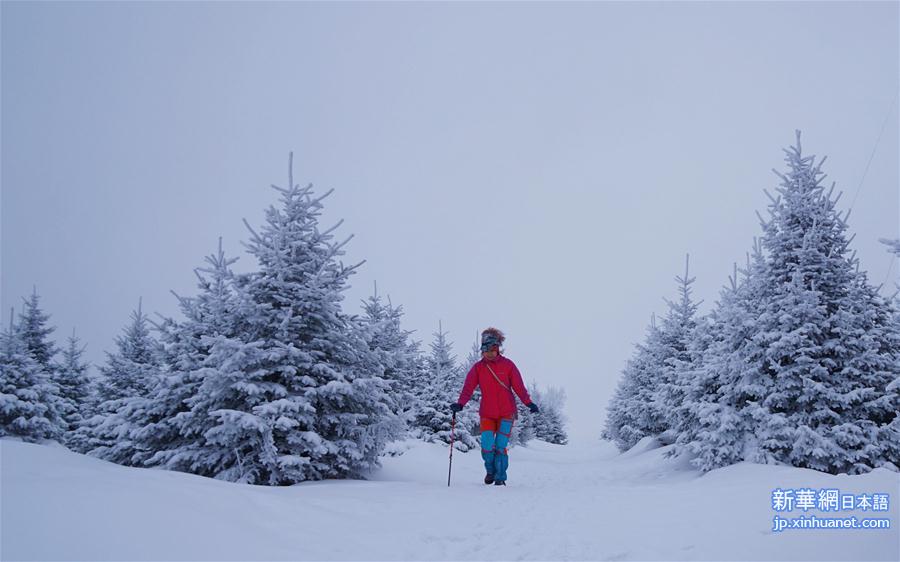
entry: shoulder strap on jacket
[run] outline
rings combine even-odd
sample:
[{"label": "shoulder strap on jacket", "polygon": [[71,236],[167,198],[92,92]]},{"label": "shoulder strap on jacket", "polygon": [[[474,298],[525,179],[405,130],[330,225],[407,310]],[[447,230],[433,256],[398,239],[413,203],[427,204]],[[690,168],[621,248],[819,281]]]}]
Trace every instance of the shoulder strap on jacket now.
[{"label": "shoulder strap on jacket", "polygon": [[485,364],[488,369],[491,373],[495,379],[501,386],[509,391],[511,391],[510,387],[502,382],[491,367],[486,361]]}]

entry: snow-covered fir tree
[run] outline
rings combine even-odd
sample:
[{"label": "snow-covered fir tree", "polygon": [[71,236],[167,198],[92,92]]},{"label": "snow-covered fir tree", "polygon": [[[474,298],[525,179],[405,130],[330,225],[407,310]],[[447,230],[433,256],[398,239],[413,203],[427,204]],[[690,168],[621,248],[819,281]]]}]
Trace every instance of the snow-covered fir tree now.
[{"label": "snow-covered fir tree", "polygon": [[525,446],[536,437],[535,426],[535,414],[532,414],[528,408],[518,400],[516,400],[516,419],[513,426],[510,438],[510,446]]},{"label": "snow-covered fir tree", "polygon": [[[163,330],[172,368],[172,390],[160,392],[166,403],[175,405],[180,396],[191,395],[183,399],[184,406],[157,433],[161,437],[173,430],[177,431],[177,441],[165,447],[160,447],[146,463],[234,482],[271,484],[272,467],[277,467],[278,455],[271,431],[261,430],[262,421],[256,414],[256,407],[266,405],[280,386],[272,380],[270,367],[263,352],[265,341],[257,338],[249,319],[258,307],[244,288],[250,278],[231,274],[230,265],[234,260],[226,259],[220,248],[219,254],[207,258],[210,268],[198,270],[201,291],[196,298],[182,301],[186,319]],[[174,388],[179,379],[189,392]]]},{"label": "snow-covered fir tree", "polygon": [[848,247],[846,216],[841,217],[836,208],[837,200],[822,185],[821,162],[802,155],[798,132],[797,145],[786,151],[787,169],[776,197],[770,196],[769,220],[762,221],[763,235],[741,283],[725,293],[712,320],[709,359],[700,374],[700,391],[694,390],[689,400],[701,427],[690,430],[689,447],[699,455],[695,462],[704,470],[742,460],[783,463],[835,473],[859,473],[881,466],[897,470],[900,396],[892,383],[898,376],[898,330],[888,303],[871,286]]},{"label": "snow-covered fir tree", "polygon": [[233,459],[235,448],[223,452],[208,442],[205,434],[218,424],[213,413],[224,405],[238,391],[216,384],[220,373],[211,360],[213,344],[238,337],[244,328],[240,313],[240,293],[234,288],[234,275],[230,267],[238,259],[225,257],[220,237],[217,252],[205,257],[205,266],[195,269],[199,291],[195,297],[183,297],[176,294],[184,319],[179,321],[167,317],[158,326],[163,368],[151,393],[148,406],[138,413],[141,417],[133,420],[136,426],[135,439],[142,447],[142,464],[216,477],[224,470],[223,457]]},{"label": "snow-covered fir tree", "polygon": [[87,373],[89,366],[82,358],[86,349],[73,330],[72,335],[68,338],[66,347],[62,350],[61,359],[56,369],[56,383],[58,387],[61,401],[61,414],[64,420],[67,433],[75,431],[89,412],[91,392],[91,381]]},{"label": "snow-covered fir tree", "polygon": [[189,401],[193,417],[208,411],[208,417],[198,426],[186,426],[184,431],[196,432],[200,436],[195,445],[184,448],[168,459],[166,466],[173,468],[189,467],[191,472],[233,482],[267,484],[281,483],[274,479],[273,467],[277,468],[279,455],[271,430],[265,429],[264,422],[256,413],[274,393],[275,383],[267,378],[270,372],[265,360],[262,339],[244,343],[241,338],[217,335],[203,338],[210,345],[210,354],[203,362],[198,373],[203,382],[196,396]]},{"label": "snow-covered fir tree", "polygon": [[675,276],[678,285],[679,299],[675,301],[666,300],[668,310],[660,328],[660,341],[663,365],[658,375],[659,379],[655,401],[665,417],[666,430],[663,437],[664,442],[670,443],[675,440],[680,408],[684,403],[686,390],[694,376],[695,365],[702,355],[697,356],[691,353],[691,344],[695,340],[696,312],[701,303],[693,301],[691,286],[696,279],[689,276],[689,256],[685,257],[685,276]]},{"label": "snow-covered fir tree", "polygon": [[[896,283],[897,290],[895,291],[891,300],[893,308],[894,323],[900,331],[900,283]],[[884,239],[879,240],[888,246],[890,252],[894,254],[895,258],[900,258],[900,239],[894,239],[892,240]],[[900,377],[897,377],[892,383],[888,385],[888,391],[900,389]],[[894,464],[898,464],[896,461]]]},{"label": "snow-covered fir tree", "polygon": [[152,404],[147,398],[154,387],[160,374],[160,351],[158,343],[150,332],[149,322],[139,301],[138,308],[132,312],[131,321],[116,339],[116,351],[107,353],[107,361],[100,369],[100,379],[97,386],[96,406],[91,417],[84,419],[79,427],[71,436],[70,443],[75,449],[109,461],[128,465],[139,464],[144,449],[135,440],[134,433],[136,426],[133,420],[142,418],[141,412]]},{"label": "snow-covered fir tree", "polygon": [[[440,325],[438,331],[433,334],[434,338],[430,345],[431,353],[426,360],[426,370],[419,388],[422,400],[422,407],[417,413],[413,426],[419,437],[428,442],[440,441],[450,444],[452,416],[449,406],[458,399],[465,378],[452,354],[452,345]],[[454,447],[461,451],[467,451],[478,447],[478,443],[471,434],[471,430],[466,423],[459,423],[459,414],[454,431]],[[471,404],[467,404],[466,408],[471,408]]]},{"label": "snow-covered fir tree", "polygon": [[665,366],[661,330],[653,316],[643,343],[637,345],[632,358],[627,362],[616,390],[608,405],[606,423],[601,437],[614,441],[620,450],[624,451],[632,447],[644,437],[661,434],[666,428],[666,415],[657,401],[659,384],[659,374]]},{"label": "snow-covered fir tree", "polygon": [[147,316],[142,309],[142,302],[139,301],[138,308],[131,313],[131,321],[115,339],[116,351],[112,353],[107,352],[107,363],[100,369],[101,377],[98,387],[98,395],[101,402],[110,402],[134,396],[146,396],[155,383],[158,372],[159,346],[150,331],[151,326]]},{"label": "snow-covered fir tree", "polygon": [[61,407],[57,388],[51,379],[50,375],[33,354],[33,350],[23,336],[26,332],[15,324],[11,313],[9,327],[0,334],[0,436],[15,436],[31,442],[37,442],[48,439],[61,439],[65,429],[65,422],[60,413]]},{"label": "snow-covered fir tree", "polygon": [[17,328],[29,354],[51,375],[55,367],[53,360],[58,351],[55,343],[49,337],[56,329],[48,324],[50,316],[40,308],[40,300],[35,287],[30,299],[24,299],[24,306],[17,323]]},{"label": "snow-covered fir tree", "polygon": [[376,284],[373,295],[362,303],[364,314],[362,321],[367,330],[366,339],[370,349],[376,356],[384,368],[384,377],[390,384],[390,395],[393,403],[392,411],[402,419],[405,427],[411,425],[418,407],[419,395],[416,389],[423,370],[419,343],[410,338],[412,332],[403,329],[401,323],[403,312],[401,306],[394,306],[389,298],[385,304],[378,293]]},{"label": "snow-covered fir tree", "polygon": [[888,305],[859,269],[855,254],[850,254],[846,219],[836,209],[837,200],[822,185],[822,162],[802,154],[799,131],[796,146],[785,152],[789,172],[780,175],[779,197],[771,202],[769,220],[764,223],[761,243],[766,252],[765,295],[757,333],[768,353],[762,384],[768,391],[761,403],[766,418],[785,417],[788,430],[783,432],[783,438],[760,444],[760,452],[768,458],[829,472],[863,472],[873,467],[889,465],[896,470],[895,458],[885,457],[892,448],[890,428],[900,410],[900,393],[886,390],[900,369],[898,336]]},{"label": "snow-covered fir tree", "polygon": [[332,233],[339,225],[320,231],[318,221],[325,195],[315,197],[311,186],[294,185],[291,158],[287,188],[273,186],[281,195],[280,206],[267,209],[265,223],[258,233],[247,224],[252,236],[246,248],[257,260],[258,270],[240,277],[238,284],[247,297],[245,338],[223,338],[212,344],[210,362],[219,372],[218,381],[240,391],[233,406],[210,412],[219,424],[204,435],[220,448],[230,447],[237,452],[223,478],[272,485],[290,484],[310,479],[357,477],[376,467],[384,446],[402,432],[402,422],[391,410],[390,384],[383,377],[383,368],[367,346],[364,326],[342,312],[341,303],[349,278],[357,266],[345,266],[339,259],[348,240],[334,243]]},{"label": "snow-covered fir tree", "polygon": [[720,291],[720,298],[709,316],[699,321],[690,349],[695,361],[695,368],[686,391],[683,405],[678,408],[677,441],[672,453],[679,454],[688,449],[693,454],[692,463],[703,471],[734,463],[744,459],[746,447],[757,439],[751,415],[762,390],[758,383],[758,372],[765,360],[765,351],[754,338],[756,331],[755,317],[761,302],[760,272],[763,265],[759,244],[754,244],[753,260],[748,256],[747,269],[739,270],[736,265],[728,284]]},{"label": "snow-covered fir tree", "polygon": [[68,341],[68,346],[63,352],[62,363],[57,362],[56,357],[59,353],[57,345],[50,337],[56,328],[49,324],[50,316],[41,309],[39,296],[35,287],[30,298],[24,300],[24,305],[16,326],[18,334],[28,353],[37,363],[55,396],[47,395],[46,399],[53,403],[53,408],[62,421],[61,431],[56,437],[66,441],[70,437],[70,433],[78,426],[83,418],[82,414],[89,406],[90,387],[87,375],[87,365],[80,361],[84,351],[74,334]]},{"label": "snow-covered fir tree", "polygon": [[[481,352],[480,335],[476,330],[475,338],[473,339],[473,343],[467,355],[463,366],[466,373],[476,363],[482,359],[482,352]],[[476,387],[472,400],[475,400],[475,396],[480,396],[480,389]]]},{"label": "snow-covered fir tree", "polygon": [[534,426],[535,438],[551,443],[563,445],[567,443],[568,438],[565,428],[565,417],[563,409],[566,398],[565,391],[561,388],[550,386],[545,389],[540,388],[535,382],[531,384],[531,397],[540,408],[540,414],[534,417]]},{"label": "snow-covered fir tree", "polygon": [[666,444],[676,441],[680,417],[687,415],[683,409],[685,394],[694,374],[699,355],[691,350],[696,328],[696,314],[699,303],[693,301],[691,286],[695,279],[689,276],[689,256],[686,256],[684,276],[676,276],[680,298],[676,301],[667,300],[668,312],[659,325],[653,320],[643,343],[638,346],[632,358],[627,362],[619,384],[608,406],[606,425],[601,436],[613,440],[622,451],[634,446],[641,438],[658,435]]},{"label": "snow-covered fir tree", "polygon": [[218,254],[207,257],[208,268],[198,270],[201,291],[196,298],[181,300],[186,320],[165,330],[175,364],[172,380],[181,380],[191,392],[180,391],[173,385],[173,391],[166,393],[168,402],[175,404],[179,394],[191,394],[183,400],[187,410],[176,413],[169,424],[178,430],[178,445],[160,448],[148,463],[234,482],[272,485],[289,483],[288,477],[281,475],[281,458],[272,421],[265,414],[270,402],[285,396],[284,383],[273,375],[273,368],[266,352],[267,342],[261,335],[263,331],[253,320],[258,317],[260,306],[248,289],[255,275],[234,275],[229,266],[237,259],[226,259],[220,245]]},{"label": "snow-covered fir tree", "polygon": [[[477,386],[465,409],[457,414],[457,423],[468,427],[472,436],[477,438],[480,444],[480,436],[481,432],[479,411],[481,398],[481,388]],[[463,364],[460,372],[464,375],[461,384],[464,384],[465,377],[475,364],[482,359],[480,344],[480,335],[476,332],[473,344],[468,353]],[[452,398],[458,398],[458,394]]]}]

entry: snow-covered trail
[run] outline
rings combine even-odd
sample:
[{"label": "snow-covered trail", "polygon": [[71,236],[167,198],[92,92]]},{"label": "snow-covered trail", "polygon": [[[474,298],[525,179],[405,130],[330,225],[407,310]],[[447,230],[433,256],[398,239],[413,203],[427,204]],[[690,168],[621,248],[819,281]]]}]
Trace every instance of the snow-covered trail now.
[{"label": "snow-covered trail", "polygon": [[[481,485],[482,469],[478,453],[454,454],[452,487],[447,488],[447,448],[412,441],[404,455],[385,459],[384,468],[367,481],[324,481],[279,488],[236,485],[179,473],[121,467],[52,447],[0,440],[2,510],[0,556],[5,560],[268,560],[280,559],[343,560],[898,560],[900,545],[897,528],[898,475],[882,469],[863,476],[832,476],[808,470],[744,463],[702,475],[680,462],[661,458],[662,449],[635,449],[621,456],[606,442],[575,443],[564,447],[538,443],[512,450],[508,487]],[[837,488],[858,493],[887,492],[891,494],[891,530],[797,530],[772,533],[771,490],[777,487]]]}]

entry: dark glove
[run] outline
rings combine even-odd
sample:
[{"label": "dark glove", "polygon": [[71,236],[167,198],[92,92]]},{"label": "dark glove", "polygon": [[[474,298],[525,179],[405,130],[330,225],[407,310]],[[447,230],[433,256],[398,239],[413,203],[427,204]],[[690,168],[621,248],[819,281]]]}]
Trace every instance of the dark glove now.
[{"label": "dark glove", "polygon": [[527,406],[531,412],[535,414],[540,412],[539,407],[533,402],[527,405]]},{"label": "dark glove", "polygon": [[463,409],[463,406],[458,403],[450,403],[450,408],[453,414],[455,414],[459,412]]}]

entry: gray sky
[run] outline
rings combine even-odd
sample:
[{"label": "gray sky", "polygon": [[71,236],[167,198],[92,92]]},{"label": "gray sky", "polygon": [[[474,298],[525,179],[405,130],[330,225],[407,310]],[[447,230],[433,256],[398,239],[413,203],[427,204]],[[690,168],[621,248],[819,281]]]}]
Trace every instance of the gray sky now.
[{"label": "gray sky", "polygon": [[607,401],[652,312],[665,313],[664,297],[673,298],[686,253],[690,251],[696,296],[708,311],[736,261],[741,261],[760,230],[754,210],[766,211],[765,187],[774,192],[783,153],[801,128],[807,152],[830,157],[823,168],[844,193],[843,210],[853,201],[885,119],[886,125],[849,219],[859,257],[875,285],[896,280],[899,270],[877,238],[900,235],[898,184],[898,3],[458,3],[197,3],[2,3],[2,306],[6,313],[36,286],[61,338],[76,328],[94,362],[100,362],[142,296],[145,310],[174,314],[178,307],[169,292],[194,293],[193,269],[215,248],[219,235],[242,271],[254,266],[239,242],[248,236],[241,218],[257,226],[277,194],[268,185],[286,183],[288,152],[295,151],[295,181],[336,191],[326,202],[325,223],[346,219],[338,233],[355,235],[344,261],[366,260],[346,297],[349,311],[377,285],[406,311],[406,324],[426,346],[440,319],[463,357],[480,329],[494,324],[508,333],[507,352],[529,381],[563,386],[569,394],[570,433],[577,438],[599,435]]}]

